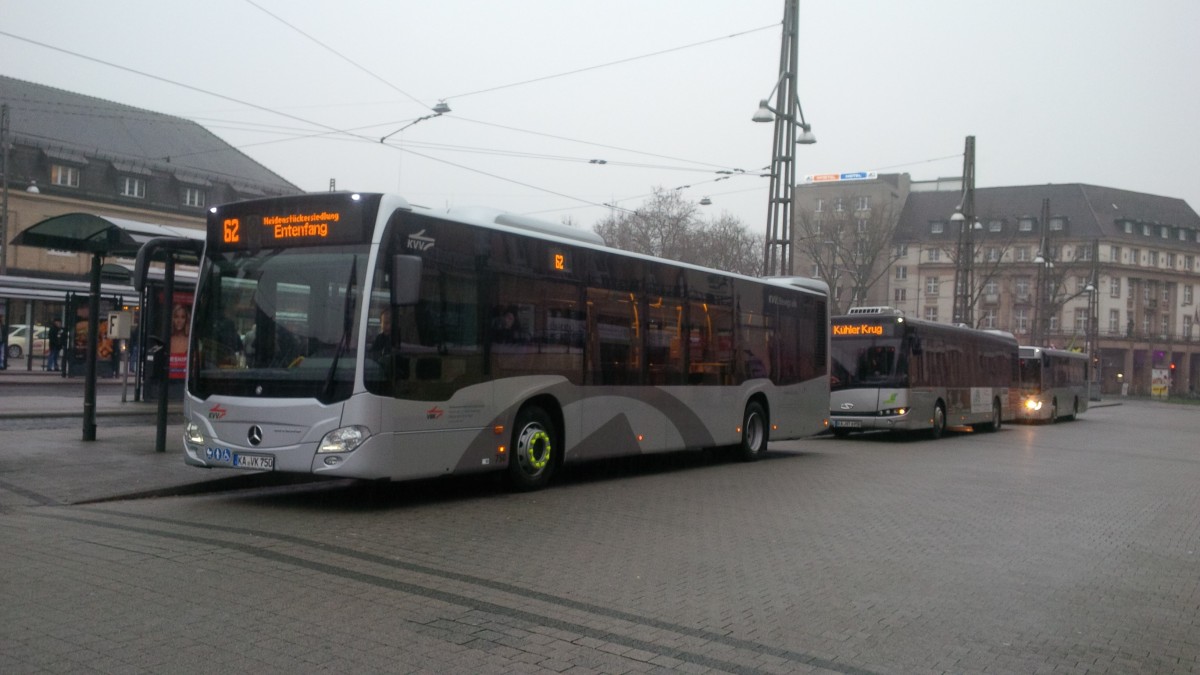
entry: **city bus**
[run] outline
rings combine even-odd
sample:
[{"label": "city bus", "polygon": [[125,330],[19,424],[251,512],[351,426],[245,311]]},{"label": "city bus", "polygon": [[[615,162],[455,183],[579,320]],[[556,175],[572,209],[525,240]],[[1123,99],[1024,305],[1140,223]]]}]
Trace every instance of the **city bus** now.
[{"label": "city bus", "polygon": [[1088,409],[1090,398],[1090,358],[1085,354],[1071,351],[1031,346],[1021,346],[1019,354],[1019,390],[1018,419],[1025,421],[1048,422],[1052,423],[1063,417],[1074,419]]},{"label": "city bus", "polygon": [[936,439],[942,436],[948,426],[968,426],[977,430],[994,431],[1014,416],[1012,394],[1015,390],[1018,349],[1017,340],[1008,333],[933,322],[906,316],[900,310],[885,307],[853,308],[847,315],[831,318],[830,426],[837,437],[868,430],[921,431]]},{"label": "city bus", "polygon": [[751,461],[766,451],[769,440],[799,439],[824,431],[828,404],[828,289],[823,282],[800,278],[753,278],[608,248],[599,236],[576,228],[479,208],[435,212],[393,195],[336,192],[231,203],[212,208],[192,319],[185,394],[185,461],[191,465],[374,479],[402,480],[489,471],[505,472],[516,489],[541,489],[564,464],[602,458],[726,446]]}]

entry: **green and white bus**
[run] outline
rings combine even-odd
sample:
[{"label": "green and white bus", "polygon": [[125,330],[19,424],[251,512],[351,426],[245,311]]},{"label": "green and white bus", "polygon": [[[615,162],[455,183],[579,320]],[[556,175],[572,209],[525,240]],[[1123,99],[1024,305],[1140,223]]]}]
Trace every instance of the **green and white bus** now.
[{"label": "green and white bus", "polygon": [[839,436],[867,430],[923,431],[938,439],[948,426],[965,426],[988,431],[999,430],[1003,421],[1015,417],[1011,395],[1016,382],[1018,343],[1011,334],[933,322],[905,316],[901,311],[887,307],[853,308],[848,315],[831,318],[831,389],[830,422],[833,433]]},{"label": "green and white bus", "polygon": [[828,410],[828,288],[820,281],[798,278],[758,279],[607,248],[597,235],[570,227],[483,209],[436,212],[411,205],[398,196],[340,192],[240,202],[211,208],[191,331],[185,402],[185,459],[189,465],[393,480],[504,470],[518,489],[542,488],[565,461],[738,445],[742,457],[751,461],[767,450],[768,440],[798,439],[823,431]]}]

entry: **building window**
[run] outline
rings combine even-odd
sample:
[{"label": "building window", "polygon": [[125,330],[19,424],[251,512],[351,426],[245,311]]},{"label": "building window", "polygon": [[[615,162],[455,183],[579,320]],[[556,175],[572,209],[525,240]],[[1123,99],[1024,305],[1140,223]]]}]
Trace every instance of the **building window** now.
[{"label": "building window", "polygon": [[989,232],[1002,232],[1002,221],[998,220],[990,220],[988,226]]},{"label": "building window", "polygon": [[984,293],[988,296],[996,296],[999,292],[999,282],[995,279],[989,279],[984,286]]},{"label": "building window", "polygon": [[907,244],[900,244],[895,246],[894,253],[895,257],[900,258],[908,256],[908,248]]},{"label": "building window", "polygon": [[122,177],[120,180],[120,196],[132,197],[141,199],[145,199],[145,183],[144,179],[129,177]]},{"label": "building window", "polygon": [[1056,216],[1049,219],[1049,227],[1050,231],[1062,231],[1065,226],[1065,218],[1060,216]]},{"label": "building window", "polygon": [[1017,247],[1015,250],[1015,257],[1018,262],[1029,262],[1032,260],[1029,247]]},{"label": "building window", "polygon": [[1124,221],[1123,226],[1124,224],[1124,232],[1128,234],[1133,234],[1133,223],[1130,221]]},{"label": "building window", "polygon": [[937,296],[939,293],[939,288],[940,284],[938,276],[930,276],[925,279],[925,291],[927,296]]},{"label": "building window", "polygon": [[903,265],[898,265],[895,269],[895,280],[907,280],[907,267]]},{"label": "building window", "polygon": [[1110,298],[1121,298],[1121,279],[1115,276],[1110,278]]},{"label": "building window", "polygon": [[1017,297],[1017,301],[1023,302],[1028,301],[1030,295],[1031,281],[1030,277],[1017,277],[1015,280],[1015,292]]},{"label": "building window", "polygon": [[80,169],[72,166],[58,165],[52,165],[51,170],[51,183],[58,186],[77,188],[80,184]]},{"label": "building window", "polygon": [[894,291],[894,300],[896,304],[901,304],[906,302],[906,289],[902,288],[895,288]]},{"label": "building window", "polygon": [[1178,231],[1178,237],[1179,241],[1187,241],[1187,231],[1181,228]]},{"label": "building window", "polygon": [[1049,324],[1048,329],[1050,333],[1055,333],[1059,332],[1059,317],[1056,313],[1049,316]]},{"label": "building window", "polygon": [[1192,271],[1194,267],[1194,255],[1186,255],[1184,258],[1184,268],[1188,271]]},{"label": "building window", "polygon": [[993,329],[997,328],[997,316],[996,309],[992,308],[983,309],[982,316],[982,328],[987,329]]},{"label": "building window", "polygon": [[1130,264],[1136,265],[1140,265],[1140,249],[1133,248],[1135,249],[1130,249]]},{"label": "building window", "polygon": [[1088,330],[1088,322],[1087,309],[1083,308],[1076,308],[1074,311],[1074,328],[1076,332],[1086,334]]},{"label": "building window", "polygon": [[1108,326],[1108,333],[1111,335],[1120,335],[1120,311],[1116,309],[1112,309],[1109,311]]},{"label": "building window", "polygon": [[860,211],[865,211],[870,210],[870,196],[860,196],[855,198],[855,210]]},{"label": "building window", "polygon": [[940,221],[933,221],[931,224],[931,234],[940,234],[944,232],[944,222]]},{"label": "building window", "polygon": [[1020,232],[1031,232],[1033,229],[1034,219],[1029,217],[1024,217],[1019,220],[1018,228]]},{"label": "building window", "polygon": [[1142,224],[1142,234],[1145,236],[1151,236],[1152,232],[1152,227],[1148,224]]},{"label": "building window", "polygon": [[184,190],[184,205],[190,207],[205,207],[206,195],[204,190],[187,186]]},{"label": "building window", "polygon": [[816,200],[815,213],[823,213],[825,206],[825,200],[822,198],[817,198]]},{"label": "building window", "polygon": [[1161,226],[1160,231],[1160,236],[1165,239],[1169,237],[1170,232],[1168,226]]},{"label": "building window", "polygon": [[1164,305],[1170,304],[1170,291],[1173,284],[1164,283],[1162,286],[1162,294],[1161,298]]},{"label": "building window", "polygon": [[1160,326],[1160,334],[1163,338],[1170,334],[1169,321],[1170,317],[1168,313],[1164,313],[1161,317]]},{"label": "building window", "polygon": [[856,228],[858,233],[866,233],[868,228],[868,220],[861,218],[856,220]]},{"label": "building window", "polygon": [[938,308],[935,306],[928,306],[924,308],[924,317],[926,321],[936,322],[938,319]]},{"label": "building window", "polygon": [[1090,277],[1086,276],[1078,276],[1076,279],[1076,290],[1077,294],[1081,294],[1087,292],[1087,288],[1090,284]]},{"label": "building window", "polygon": [[997,247],[988,247],[986,253],[986,260],[989,262],[996,262],[1000,261],[1001,257],[1001,250]]},{"label": "building window", "polygon": [[1029,329],[1029,312],[1028,308],[1021,307],[1014,309],[1013,318],[1013,322],[1014,332],[1021,333],[1027,333]]},{"label": "building window", "polygon": [[1183,337],[1190,340],[1193,336],[1194,322],[1192,315],[1184,315],[1183,320]]},{"label": "building window", "polygon": [[1091,261],[1093,258],[1093,249],[1091,245],[1081,245],[1076,247],[1076,260]]},{"label": "building window", "polygon": [[938,262],[940,259],[940,249],[934,248],[928,250],[928,262]]},{"label": "building window", "polygon": [[1117,246],[1111,246],[1110,251],[1110,262],[1121,262],[1121,247]]},{"label": "building window", "polygon": [[1166,256],[1166,264],[1168,269],[1175,270],[1177,262],[1177,257],[1175,253],[1167,253]]},{"label": "building window", "polygon": [[834,208],[835,212],[843,212],[845,209],[844,204],[844,200],[841,198],[836,198],[834,201]]},{"label": "building window", "polygon": [[1182,305],[1189,305],[1193,304],[1193,298],[1194,288],[1192,284],[1182,285]]},{"label": "building window", "polygon": [[1154,317],[1152,313],[1148,313],[1143,316],[1141,331],[1142,329],[1141,335],[1145,336],[1150,334],[1152,324]]},{"label": "building window", "polygon": [[1149,262],[1151,267],[1158,267],[1160,264],[1160,257],[1159,252],[1155,251],[1151,251],[1149,254]]}]

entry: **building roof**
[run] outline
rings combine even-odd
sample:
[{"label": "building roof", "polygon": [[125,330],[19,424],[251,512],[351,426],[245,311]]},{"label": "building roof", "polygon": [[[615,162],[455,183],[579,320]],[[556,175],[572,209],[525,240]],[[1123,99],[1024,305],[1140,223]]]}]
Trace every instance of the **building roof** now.
[{"label": "building roof", "polygon": [[[1003,221],[1005,228],[1015,228],[1019,219],[1028,217],[1040,221],[1043,200],[1049,199],[1050,218],[1063,217],[1067,225],[1067,237],[1078,240],[1103,239],[1107,241],[1129,241],[1130,245],[1141,243],[1150,247],[1153,242],[1200,249],[1196,235],[1200,230],[1200,216],[1182,199],[1078,183],[986,188],[975,188],[975,219],[985,224],[995,220]],[[959,191],[910,193],[901,215],[895,238],[898,242],[918,242],[932,239],[930,224],[938,220],[946,223],[946,236],[952,236],[948,222],[963,197]],[[1153,230],[1152,238],[1142,234],[1141,224],[1150,224]],[[1133,233],[1125,233],[1125,221],[1137,224]],[[1162,226],[1169,228],[1169,237],[1165,240],[1159,235]],[[1186,240],[1179,240],[1179,229],[1186,231]]]},{"label": "building roof", "polygon": [[129,173],[168,172],[184,183],[204,185],[212,178],[227,182],[239,189],[266,188],[273,192],[299,193],[299,188],[227,143],[200,125],[189,120],[0,75],[0,100],[10,108],[10,131],[15,143],[39,147],[51,159],[85,166],[90,158],[103,157]]}]

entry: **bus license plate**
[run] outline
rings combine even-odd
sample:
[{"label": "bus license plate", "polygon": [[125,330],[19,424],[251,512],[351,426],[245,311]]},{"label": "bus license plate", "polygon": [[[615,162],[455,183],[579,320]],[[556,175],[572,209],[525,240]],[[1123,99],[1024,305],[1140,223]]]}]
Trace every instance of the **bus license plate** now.
[{"label": "bus license plate", "polygon": [[840,428],[861,428],[862,426],[861,421],[853,420],[834,420],[834,426]]},{"label": "bus license plate", "polygon": [[273,470],[273,456],[239,454],[235,454],[233,464],[235,468],[268,470]]}]

